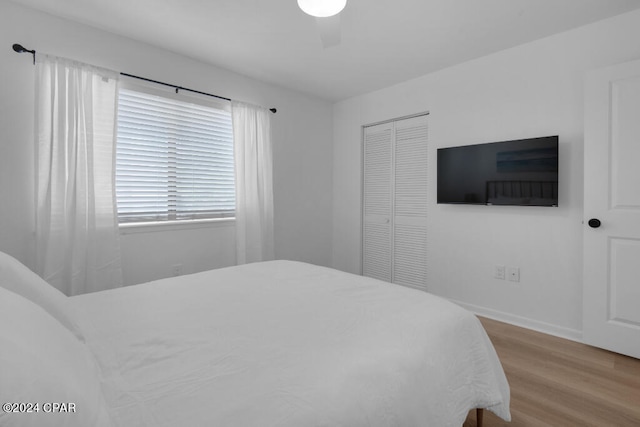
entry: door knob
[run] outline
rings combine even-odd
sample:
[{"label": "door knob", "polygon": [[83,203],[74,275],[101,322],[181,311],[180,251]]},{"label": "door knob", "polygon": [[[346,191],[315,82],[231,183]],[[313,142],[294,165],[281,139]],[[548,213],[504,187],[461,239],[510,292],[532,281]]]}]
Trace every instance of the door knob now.
[{"label": "door knob", "polygon": [[588,225],[592,228],[597,228],[601,226],[601,222],[599,219],[593,218],[588,221]]}]

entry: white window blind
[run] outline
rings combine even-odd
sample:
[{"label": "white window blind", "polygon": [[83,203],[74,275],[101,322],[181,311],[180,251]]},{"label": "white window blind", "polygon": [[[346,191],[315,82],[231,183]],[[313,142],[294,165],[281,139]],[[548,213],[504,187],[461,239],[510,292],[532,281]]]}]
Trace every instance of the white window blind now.
[{"label": "white window blind", "polygon": [[116,164],[116,193],[119,223],[135,222],[185,220],[207,218],[233,217],[235,213],[235,196],[232,121],[230,111],[127,89],[119,89]]}]

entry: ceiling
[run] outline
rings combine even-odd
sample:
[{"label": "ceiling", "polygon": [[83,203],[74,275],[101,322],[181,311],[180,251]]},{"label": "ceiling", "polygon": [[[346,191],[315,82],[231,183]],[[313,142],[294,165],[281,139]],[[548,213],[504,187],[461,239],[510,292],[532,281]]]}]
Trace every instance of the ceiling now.
[{"label": "ceiling", "polygon": [[170,50],[260,80],[299,91],[331,101],[336,101],[381,88],[498,51],[639,8],[639,0],[349,0],[340,17],[342,33],[340,45],[323,49],[316,20],[298,9],[296,0],[14,0],[14,2]]}]

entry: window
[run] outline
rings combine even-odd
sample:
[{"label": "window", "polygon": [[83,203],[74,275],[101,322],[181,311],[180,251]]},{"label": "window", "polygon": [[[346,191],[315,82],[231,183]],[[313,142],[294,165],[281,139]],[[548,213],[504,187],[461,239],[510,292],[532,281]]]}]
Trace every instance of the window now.
[{"label": "window", "polygon": [[146,90],[142,91],[121,88],[119,94],[116,159],[116,196],[119,223],[184,220],[231,217],[235,216],[235,198],[232,123],[229,107],[193,101],[187,94],[158,94]]}]

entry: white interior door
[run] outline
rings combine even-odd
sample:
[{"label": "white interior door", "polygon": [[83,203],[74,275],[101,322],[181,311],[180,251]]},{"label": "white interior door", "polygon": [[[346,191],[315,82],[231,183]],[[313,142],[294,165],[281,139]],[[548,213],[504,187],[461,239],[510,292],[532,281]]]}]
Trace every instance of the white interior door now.
[{"label": "white interior door", "polygon": [[585,83],[585,144],[584,149],[585,167],[584,190],[584,253],[583,338],[586,343],[635,357],[640,359],[640,60],[590,72]]}]

